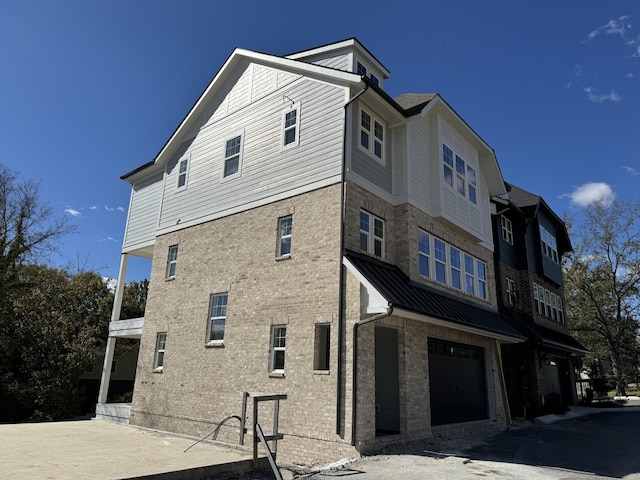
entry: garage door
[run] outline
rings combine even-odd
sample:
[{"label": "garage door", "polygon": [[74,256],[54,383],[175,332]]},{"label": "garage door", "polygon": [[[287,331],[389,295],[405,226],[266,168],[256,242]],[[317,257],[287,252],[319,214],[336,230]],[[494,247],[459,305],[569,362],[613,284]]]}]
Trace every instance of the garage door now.
[{"label": "garage door", "polygon": [[428,339],[430,397],[432,425],[439,425],[486,419],[488,418],[488,409],[484,355],[484,349],[479,347],[436,339]]}]

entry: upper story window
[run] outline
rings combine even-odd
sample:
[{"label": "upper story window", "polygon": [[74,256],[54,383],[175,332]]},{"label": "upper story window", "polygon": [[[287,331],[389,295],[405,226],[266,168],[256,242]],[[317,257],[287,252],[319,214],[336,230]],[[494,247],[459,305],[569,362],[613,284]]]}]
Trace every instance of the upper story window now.
[{"label": "upper story window", "polygon": [[488,298],[486,263],[466,253],[442,240],[419,229],[418,237],[419,272],[422,277],[429,278],[453,288],[465,292],[470,295],[483,299]]},{"label": "upper story window", "polygon": [[360,211],[360,248],[368,253],[372,254],[380,258],[384,258],[385,224],[383,220],[365,211]]},{"label": "upper story window", "polygon": [[512,278],[506,276],[506,285],[507,301],[509,305],[513,305],[515,306],[517,302],[516,283]]},{"label": "upper story window", "polygon": [[239,135],[227,140],[225,146],[224,173],[224,178],[227,178],[239,175],[241,170],[242,150],[242,135]]},{"label": "upper story window", "polygon": [[219,293],[210,296],[209,315],[207,334],[207,343],[211,344],[220,343],[224,340],[224,332],[225,328],[228,297],[228,293]]},{"label": "upper story window", "polygon": [[371,73],[369,78],[375,86],[379,86],[379,79],[372,73]]},{"label": "upper story window", "polygon": [[360,148],[366,151],[380,161],[384,162],[385,127],[383,123],[365,110],[363,108],[360,113]]},{"label": "upper story window", "polygon": [[156,347],[154,353],[153,370],[160,372],[163,370],[166,345],[167,332],[158,332],[156,339]]},{"label": "upper story window", "polygon": [[459,194],[467,198],[472,204],[477,204],[477,174],[475,168],[468,164],[463,158],[458,155],[449,147],[443,143],[443,177],[444,183],[455,189]]},{"label": "upper story window", "polygon": [[283,115],[283,148],[290,148],[299,145],[299,127],[300,105],[296,104],[291,109],[284,112]]},{"label": "upper story window", "polygon": [[291,252],[292,230],[292,217],[290,214],[289,216],[283,217],[278,220],[278,246],[277,255],[280,257],[286,256],[290,256]]},{"label": "upper story window", "polygon": [[175,278],[176,274],[177,263],[178,249],[178,245],[174,245],[169,247],[165,278],[170,279]]},{"label": "upper story window", "polygon": [[188,177],[189,162],[189,158],[185,157],[180,160],[178,166],[178,179],[176,189],[178,190],[182,190],[186,188]]},{"label": "upper story window", "polygon": [[559,257],[557,249],[556,237],[547,230],[542,226],[540,226],[540,234],[542,246],[542,250],[545,255],[550,258],[556,263],[559,263]]},{"label": "upper story window", "polygon": [[359,61],[358,61],[356,66],[357,74],[362,75],[366,77],[368,75],[370,79],[373,84],[377,86],[379,86],[379,80],[376,75],[370,72],[369,74],[368,74],[368,70],[366,66]]},{"label": "upper story window", "polygon": [[511,220],[501,214],[501,226],[502,236],[503,240],[512,245],[513,245],[513,231],[512,224]]},{"label": "upper story window", "polygon": [[540,285],[534,283],[533,288],[535,308],[537,313],[560,323],[565,323],[564,315],[561,297],[552,292]]}]

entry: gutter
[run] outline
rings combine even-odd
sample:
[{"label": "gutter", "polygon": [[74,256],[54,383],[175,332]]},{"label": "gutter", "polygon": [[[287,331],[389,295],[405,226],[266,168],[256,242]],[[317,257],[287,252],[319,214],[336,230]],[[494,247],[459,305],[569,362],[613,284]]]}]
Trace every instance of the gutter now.
[{"label": "gutter", "polygon": [[392,303],[389,303],[386,311],[355,323],[353,329],[353,362],[352,385],[352,410],[351,414],[352,418],[352,432],[351,445],[355,447],[356,441],[357,413],[357,381],[358,337],[358,330],[360,326],[372,323],[392,315],[394,308]]},{"label": "gutter", "polygon": [[345,103],[344,108],[343,149],[341,172],[340,239],[340,256],[339,260],[340,268],[339,272],[338,327],[336,389],[336,434],[342,436],[341,427],[341,411],[343,406],[342,397],[344,390],[342,385],[346,374],[342,374],[342,368],[344,361],[343,343],[344,337],[343,331],[345,323],[344,315],[345,293],[345,268],[343,262],[343,258],[345,250],[345,218],[346,172],[346,168],[348,120],[347,110],[349,106],[369,89],[369,84],[365,82],[364,88],[352,97]]}]

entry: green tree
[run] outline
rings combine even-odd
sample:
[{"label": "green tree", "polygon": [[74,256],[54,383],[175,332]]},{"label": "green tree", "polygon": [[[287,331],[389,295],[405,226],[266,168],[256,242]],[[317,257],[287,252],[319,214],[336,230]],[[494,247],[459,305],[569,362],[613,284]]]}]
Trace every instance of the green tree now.
[{"label": "green tree", "polygon": [[619,394],[624,395],[631,376],[637,371],[639,326],[638,317],[640,286],[640,203],[617,200],[609,204],[599,202],[586,209],[582,223],[570,232],[574,248],[565,264],[565,295],[569,327],[575,335],[591,352],[586,359],[586,364],[595,368],[604,364],[610,366],[612,379]]},{"label": "green tree", "polygon": [[30,286],[12,294],[12,340],[17,347],[12,350],[5,373],[5,404],[0,411],[0,419],[4,421],[37,420],[52,420],[68,418],[79,413],[78,409],[83,397],[79,383],[80,375],[95,361],[107,338],[109,318],[113,296],[99,275],[91,272],[71,274],[64,270],[37,265],[23,265],[17,274],[21,283]]}]

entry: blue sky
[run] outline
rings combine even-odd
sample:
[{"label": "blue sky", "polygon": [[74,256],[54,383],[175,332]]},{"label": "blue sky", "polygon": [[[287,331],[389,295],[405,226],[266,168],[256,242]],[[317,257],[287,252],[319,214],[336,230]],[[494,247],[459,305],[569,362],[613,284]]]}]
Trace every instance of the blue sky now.
[{"label": "blue sky", "polygon": [[[390,95],[438,92],[495,150],[505,179],[542,196],[559,215],[569,212],[576,217],[582,207],[600,196],[637,199],[640,174],[640,3],[634,0],[606,1],[578,0],[529,2],[461,0],[370,2],[217,1],[115,0],[3,0],[0,4],[0,161],[24,178],[41,181],[42,200],[77,225],[78,232],[65,238],[53,263],[74,263],[100,271],[103,275],[116,278],[131,187],[118,177],[152,159],[235,47],[282,55],[355,36],[392,72],[384,87]],[[131,260],[127,281],[148,278],[150,263]]]}]

